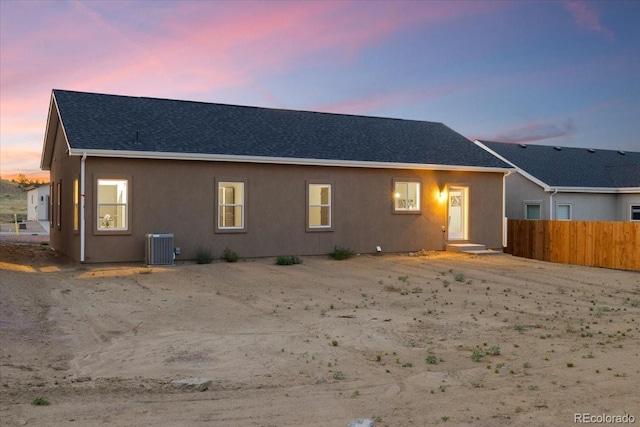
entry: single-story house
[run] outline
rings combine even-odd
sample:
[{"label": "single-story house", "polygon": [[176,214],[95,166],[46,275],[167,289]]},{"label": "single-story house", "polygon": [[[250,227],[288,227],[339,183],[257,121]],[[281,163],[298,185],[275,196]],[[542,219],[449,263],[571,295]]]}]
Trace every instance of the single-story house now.
[{"label": "single-story house", "polygon": [[364,253],[376,252],[378,246],[386,252],[444,249],[446,242],[476,242],[491,248],[503,248],[503,178],[511,167],[442,123],[148,98],[52,90],[40,168],[50,171],[52,194],[50,242],[53,248],[81,262],[124,262],[143,261],[147,234],[172,233],[180,253],[176,259],[194,259],[201,247],[220,255],[227,247],[243,257],[328,254],[337,246]]},{"label": "single-story house", "polygon": [[640,152],[508,143],[476,140],[476,144],[514,167],[517,171],[506,178],[506,214],[509,219],[516,219],[590,220],[599,221],[640,221]]},{"label": "single-story house", "polygon": [[49,219],[49,200],[50,188],[48,184],[41,185],[33,185],[27,189],[27,220],[32,221],[45,221]]}]

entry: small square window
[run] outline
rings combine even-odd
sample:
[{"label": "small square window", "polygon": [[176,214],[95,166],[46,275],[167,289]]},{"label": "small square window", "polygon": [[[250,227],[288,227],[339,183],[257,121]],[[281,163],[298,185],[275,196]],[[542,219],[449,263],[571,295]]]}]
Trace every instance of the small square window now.
[{"label": "small square window", "polygon": [[630,217],[631,221],[640,221],[640,205],[631,205],[630,210]]},{"label": "small square window", "polygon": [[572,208],[571,204],[558,204],[556,210],[556,219],[561,220],[571,220],[572,218]]},{"label": "small square window", "polygon": [[537,203],[526,203],[525,206],[525,219],[530,220],[540,220],[541,218],[542,209],[541,208],[541,204]]},{"label": "small square window", "polygon": [[420,212],[420,182],[400,181],[394,181],[394,192],[393,196],[394,200],[394,212]]}]

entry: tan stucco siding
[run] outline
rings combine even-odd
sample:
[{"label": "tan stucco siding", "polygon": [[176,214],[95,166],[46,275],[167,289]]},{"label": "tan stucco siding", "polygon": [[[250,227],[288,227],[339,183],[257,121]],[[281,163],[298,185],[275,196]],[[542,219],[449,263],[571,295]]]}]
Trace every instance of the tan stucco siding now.
[{"label": "tan stucco siding", "polygon": [[[79,178],[80,172],[80,159],[76,157],[70,157],[67,152],[67,146],[62,127],[58,126],[56,134],[50,170],[50,177],[53,191],[50,195],[53,204],[53,208],[49,216],[51,224],[50,233],[50,246],[76,260],[79,260],[79,232],[74,230],[74,212],[73,190],[74,180]],[[58,188],[60,188],[61,204],[59,212],[57,208]],[[57,226],[59,221],[60,227]]]},{"label": "tan stucco siding", "polygon": [[[470,209],[469,240],[493,247],[501,247],[502,219],[502,173],[474,173],[258,164],[213,162],[95,158],[89,157],[86,162],[87,175],[86,222],[86,262],[109,262],[140,261],[144,260],[144,239],[146,233],[173,233],[182,253],[177,259],[193,259],[199,247],[209,248],[216,257],[227,247],[244,257],[274,256],[281,254],[311,255],[328,253],[337,245],[365,253],[374,252],[377,245],[390,252],[445,248],[441,226],[446,225],[446,202],[438,201],[438,191],[448,185],[468,185]],[[131,224],[126,233],[103,234],[96,229],[96,201],[93,195],[97,178],[129,178]],[[216,180],[242,180],[246,183],[245,215],[246,231],[229,233],[216,232]],[[307,231],[307,181],[332,183],[332,231]],[[421,190],[421,214],[393,214],[393,178],[420,178],[422,183]]]}]

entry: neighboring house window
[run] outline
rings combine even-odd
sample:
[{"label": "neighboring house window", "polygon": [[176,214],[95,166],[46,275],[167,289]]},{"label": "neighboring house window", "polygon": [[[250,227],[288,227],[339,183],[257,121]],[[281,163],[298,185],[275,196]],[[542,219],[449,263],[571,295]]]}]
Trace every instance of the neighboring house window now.
[{"label": "neighboring house window", "polygon": [[128,194],[129,188],[127,179],[97,179],[97,229],[100,231],[120,231],[128,229]]},{"label": "neighboring house window", "polygon": [[73,227],[74,231],[79,229],[79,180],[75,178],[73,189]]},{"label": "neighboring house window", "polygon": [[630,220],[633,221],[640,221],[640,205],[631,205],[630,208]]},{"label": "neighboring house window", "polygon": [[54,189],[55,188],[52,182],[49,186],[49,190],[50,197],[49,195],[48,211],[49,209],[48,215],[49,219],[50,227],[53,227],[54,221],[54,211],[53,206],[55,194]]},{"label": "neighboring house window", "polygon": [[558,204],[556,208],[556,219],[559,220],[571,220],[572,218],[572,205],[570,204]]},{"label": "neighboring house window", "polygon": [[56,227],[61,230],[61,181],[56,184]]},{"label": "neighboring house window", "polygon": [[420,212],[421,207],[420,204],[420,182],[402,181],[394,181],[394,212]]},{"label": "neighboring house window", "polygon": [[542,204],[539,202],[525,202],[525,219],[530,220],[540,220],[542,217]]},{"label": "neighboring house window", "polygon": [[308,217],[307,219],[308,229],[331,229],[332,225],[332,184],[328,183],[308,183],[308,192],[307,196],[308,202]]},{"label": "neighboring house window", "polygon": [[244,229],[245,225],[245,182],[238,182],[220,181],[218,184],[218,228],[222,230],[235,230]]}]

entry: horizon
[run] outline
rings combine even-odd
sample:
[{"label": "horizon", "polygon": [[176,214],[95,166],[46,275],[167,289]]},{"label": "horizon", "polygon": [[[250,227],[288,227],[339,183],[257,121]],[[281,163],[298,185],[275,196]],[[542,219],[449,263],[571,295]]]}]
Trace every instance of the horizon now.
[{"label": "horizon", "polygon": [[38,170],[52,88],[109,94],[426,121],[442,123],[469,139],[611,150],[640,151],[640,26],[640,2],[629,1],[427,2],[376,2],[363,9],[361,2],[191,2],[20,1],[0,3],[0,81],[3,89],[0,95],[0,175],[5,180],[22,173],[32,179],[48,179],[48,172]]}]

